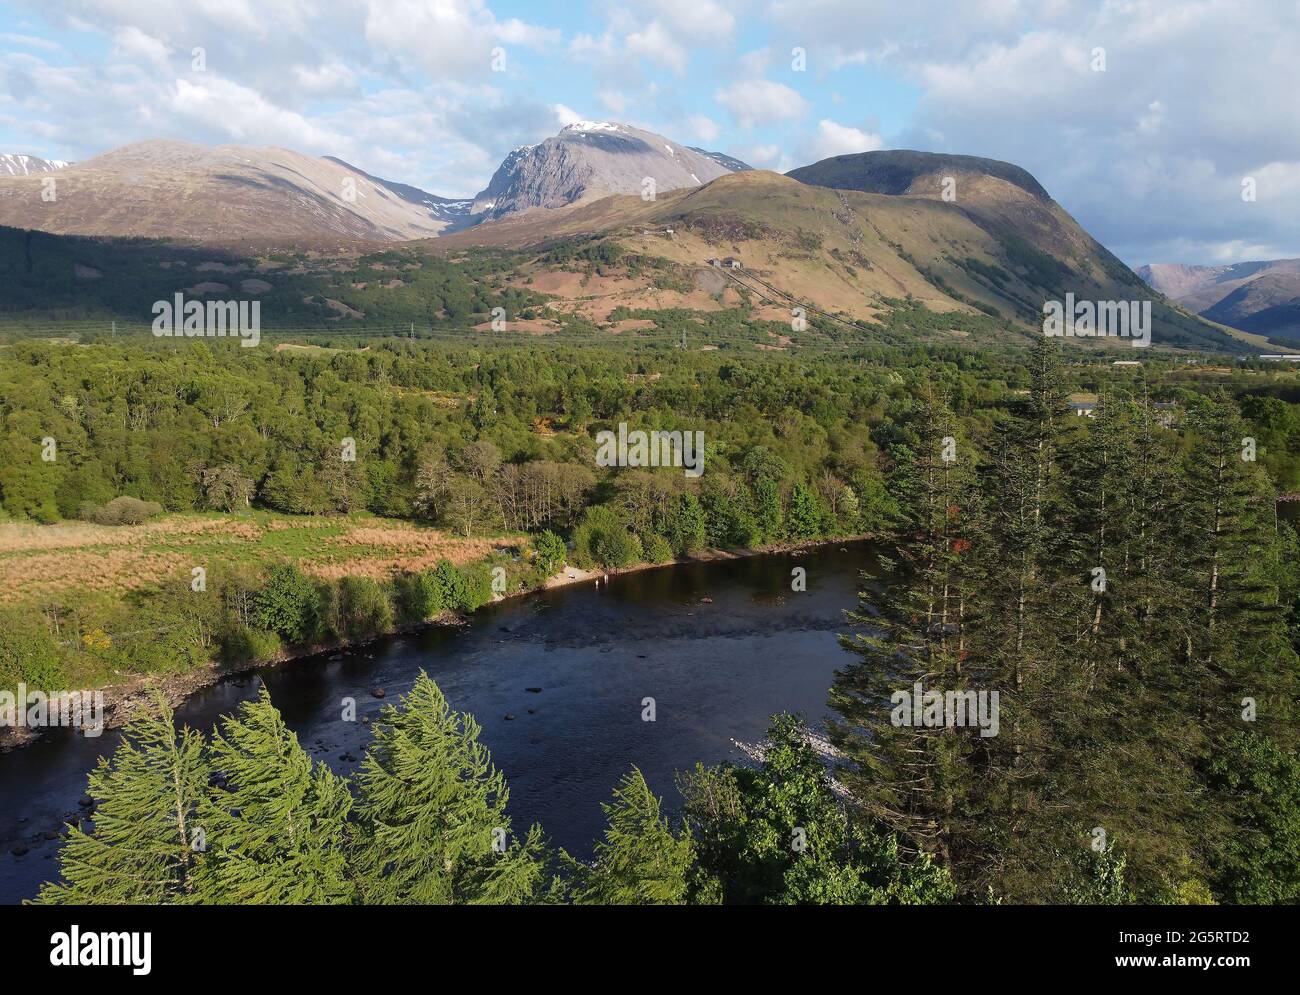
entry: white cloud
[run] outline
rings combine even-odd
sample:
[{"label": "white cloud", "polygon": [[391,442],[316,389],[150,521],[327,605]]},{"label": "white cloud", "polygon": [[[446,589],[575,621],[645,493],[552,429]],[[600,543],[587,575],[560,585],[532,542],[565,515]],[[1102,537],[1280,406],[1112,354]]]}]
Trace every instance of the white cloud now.
[{"label": "white cloud", "polygon": [[766,80],[745,80],[717,90],[714,95],[716,101],[730,112],[734,119],[743,127],[771,124],[801,117],[808,111],[808,102],[794,90],[782,84]]},{"label": "white cloud", "polygon": [[346,138],[298,114],[276,106],[255,91],[208,73],[199,83],[177,78],[167,106],[181,118],[188,118],[206,125],[219,121],[230,139],[238,143],[277,145],[296,150],[345,146]]},{"label": "white cloud", "polygon": [[712,119],[702,114],[694,114],[689,118],[687,123],[696,137],[702,142],[711,143],[717,139],[720,133],[720,128]]},{"label": "white cloud", "polygon": [[526,24],[516,19],[501,23],[481,0],[367,0],[364,30],[368,43],[415,63],[433,79],[456,77],[466,73],[490,71],[492,65],[493,49],[508,44],[541,47],[559,43],[559,32]]},{"label": "white cloud", "polygon": [[680,75],[686,71],[688,56],[685,48],[676,41],[660,22],[654,20],[642,30],[631,33],[625,38],[627,50],[630,54],[658,64],[670,69]]},{"label": "white cloud", "polygon": [[62,46],[51,40],[29,35],[5,32],[0,34],[0,43],[11,45],[21,45],[49,52],[58,52],[62,50]]},{"label": "white cloud", "polygon": [[771,48],[764,47],[745,53],[738,58],[736,65],[738,74],[745,77],[762,77],[774,63],[774,55]]},{"label": "white cloud", "polygon": [[589,119],[563,104],[557,104],[553,106],[555,117],[561,128]]},{"label": "white cloud", "polygon": [[723,40],[734,31],[736,19],[728,8],[715,0],[652,0],[641,5],[665,22],[675,35],[701,43],[713,44]]},{"label": "white cloud", "polygon": [[135,26],[127,26],[118,29],[114,34],[114,55],[131,59],[140,59],[163,71],[167,70],[169,63],[170,49],[164,42],[145,33]]},{"label": "white cloud", "polygon": [[781,154],[781,149],[777,144],[751,146],[744,150],[744,158],[752,164],[771,164],[776,162]]},{"label": "white cloud", "polygon": [[318,96],[340,96],[355,92],[357,87],[356,75],[346,64],[339,62],[332,62],[316,66],[295,66],[293,70],[294,78],[303,92]]},{"label": "white cloud", "polygon": [[813,136],[801,149],[801,155],[809,163],[834,156],[873,151],[883,148],[885,143],[880,135],[864,131],[854,127],[843,125],[829,119],[821,119]]},{"label": "white cloud", "polygon": [[[916,0],[904,6],[837,0],[772,0],[765,13],[781,32],[808,46],[810,66],[862,64],[901,78],[920,91],[908,128],[890,144],[986,156],[1013,162],[1031,171],[1068,210],[1125,261],[1197,261],[1190,251],[1251,252],[1270,245],[1289,255],[1300,255],[1296,200],[1259,201],[1243,210],[1239,183],[1250,170],[1300,171],[1300,101],[1283,95],[1300,92],[1300,6],[1261,0],[1059,0],[1046,4],[1009,0],[954,5],[944,0]],[[1106,70],[1094,73],[1089,64],[1095,47],[1106,49]]]}]

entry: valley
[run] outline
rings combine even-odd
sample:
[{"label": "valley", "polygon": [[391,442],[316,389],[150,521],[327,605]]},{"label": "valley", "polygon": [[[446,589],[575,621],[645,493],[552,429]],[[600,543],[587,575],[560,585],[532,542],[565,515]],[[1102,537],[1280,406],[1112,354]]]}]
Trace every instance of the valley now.
[{"label": "valley", "polygon": [[[1296,28],[1274,12],[1202,3],[990,5],[934,10],[844,3],[516,5],[493,0],[315,5],[77,3],[65,11],[0,0],[0,491],[0,904],[39,935],[9,945],[56,970],[131,942],[132,969],[168,982],[194,975],[197,905],[224,936],[256,906],[873,905],[878,940],[915,945],[922,906],[1114,906],[1113,915],[1008,963],[1026,977],[1088,966],[1153,933],[1121,918],[1158,905],[1170,936],[1189,914],[1213,936],[1265,935],[1239,908],[1300,903],[1300,264],[1291,230],[1297,161],[1286,100]],[[424,921],[399,909],[344,926],[338,958],[297,957],[294,970],[394,949]],[[973,964],[1029,912],[972,913],[951,955]],[[1206,964],[1239,967],[1241,949],[1197,942]]]}]

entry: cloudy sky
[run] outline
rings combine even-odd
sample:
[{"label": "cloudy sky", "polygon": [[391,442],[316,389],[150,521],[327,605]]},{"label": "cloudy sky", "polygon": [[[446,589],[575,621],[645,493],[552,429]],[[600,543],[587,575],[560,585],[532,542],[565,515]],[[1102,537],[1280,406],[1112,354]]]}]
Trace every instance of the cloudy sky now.
[{"label": "cloudy sky", "polygon": [[[1024,165],[1086,227],[1127,261],[1221,262],[1300,255],[1300,8],[1296,0],[624,0],[62,0],[0,0],[0,150],[76,161],[128,142],[157,137],[278,146],[342,157],[370,172],[449,196],[468,196],[481,189],[504,154],[578,119],[625,121],[782,171],[829,155],[883,148],[910,148],[990,156]],[[1245,179],[1253,180],[1255,200],[1242,199]]]}]

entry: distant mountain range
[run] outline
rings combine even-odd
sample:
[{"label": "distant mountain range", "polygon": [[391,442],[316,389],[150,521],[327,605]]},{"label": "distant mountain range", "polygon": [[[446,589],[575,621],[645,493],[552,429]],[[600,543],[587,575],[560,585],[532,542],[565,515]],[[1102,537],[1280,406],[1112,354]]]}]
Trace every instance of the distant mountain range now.
[{"label": "distant mountain range", "polygon": [[10,153],[0,153],[0,176],[25,176],[40,173],[47,173],[63,169],[70,164],[60,160],[48,160],[29,155]]},{"label": "distant mountain range", "polygon": [[1138,275],[1157,291],[1207,319],[1245,331],[1267,336],[1281,342],[1300,343],[1300,258],[1211,266],[1168,264],[1147,264],[1137,270]]},{"label": "distant mountain range", "polygon": [[[579,122],[539,144],[510,152],[483,191],[471,199],[452,199],[373,175],[334,156],[314,157],[283,149],[228,145],[209,147],[165,139],[128,145],[74,165],[14,155],[0,156],[0,225],[67,234],[180,238],[207,241],[310,239],[408,240],[435,236],[535,208],[551,209],[614,194],[640,193],[644,177],[652,177],[659,192],[703,184],[746,165],[731,157],[682,146],[660,135],[612,122]],[[60,169],[56,201],[43,200],[39,173]]]},{"label": "distant mountain range", "polygon": [[[1072,293],[1079,300],[1151,300],[1157,344],[1240,350],[1243,344],[1209,322],[1172,306],[1081,227],[1027,171],[1008,163],[977,157],[897,150],[834,157],[779,175],[618,122],[576,122],[539,144],[513,150],[474,199],[450,199],[376,176],[336,157],[316,157],[281,149],[153,141],[130,145],[59,170],[56,201],[42,200],[40,174],[0,174],[0,225],[70,235],[150,237],[242,246],[245,256],[258,244],[293,244],[329,252],[343,244],[421,241],[439,255],[482,244],[529,250],[577,236],[615,243],[604,259],[626,254],[659,261],[604,295],[611,308],[706,308],[757,300],[771,319],[801,302],[846,323],[888,321],[893,314],[923,305],[935,337],[959,339],[1000,320],[1040,335],[1044,303]],[[562,263],[532,274],[537,290],[583,301],[601,296]],[[738,260],[725,276],[707,261],[725,257]]]}]

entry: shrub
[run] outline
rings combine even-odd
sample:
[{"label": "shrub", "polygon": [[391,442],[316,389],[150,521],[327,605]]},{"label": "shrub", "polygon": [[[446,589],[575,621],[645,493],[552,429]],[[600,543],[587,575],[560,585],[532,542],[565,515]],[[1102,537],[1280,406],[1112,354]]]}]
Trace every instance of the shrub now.
[{"label": "shrub", "polygon": [[1210,760],[1207,780],[1218,804],[1231,814],[1233,831],[1221,842],[1211,861],[1219,896],[1233,904],[1293,904],[1300,900],[1300,759],[1260,734],[1237,733],[1217,746]]},{"label": "shrub", "polygon": [[642,537],[642,543],[645,559],[653,563],[667,563],[673,559],[673,550],[671,545],[665,537],[657,533],[648,533]]},{"label": "shrub", "polygon": [[444,610],[443,594],[434,570],[425,570],[417,573],[405,574],[395,581],[398,617],[404,622],[418,622],[427,620],[436,616]]},{"label": "shrub", "polygon": [[348,575],[338,582],[336,628],[340,635],[350,638],[356,638],[386,631],[392,628],[394,620],[393,607],[385,590],[372,578]]},{"label": "shrub", "polygon": [[448,610],[459,612],[465,612],[473,609],[472,598],[468,581],[464,574],[448,561],[444,560],[439,563],[434,572],[434,577],[443,607]]},{"label": "shrub", "polygon": [[129,496],[119,496],[101,507],[90,503],[81,505],[80,518],[97,524],[113,526],[138,525],[162,513],[163,509],[159,503],[143,501]]},{"label": "shrub", "polygon": [[33,688],[48,691],[64,690],[64,678],[61,654],[57,642],[41,616],[30,611],[0,610],[0,688],[14,689],[20,681]]},{"label": "shrub", "polygon": [[705,512],[699,501],[692,493],[682,493],[668,523],[669,537],[674,551],[680,555],[685,555],[695,552],[707,543]]},{"label": "shrub", "polygon": [[239,664],[271,660],[279,654],[282,648],[281,638],[273,631],[243,626],[235,626],[225,636],[222,647],[222,657],[227,664]]},{"label": "shrub", "polygon": [[494,597],[492,582],[492,570],[490,565],[485,563],[474,563],[465,568],[463,572],[466,581],[467,601],[465,610],[471,611],[492,601]]},{"label": "shrub", "polygon": [[801,482],[796,484],[792,492],[787,519],[787,533],[790,538],[796,540],[816,538],[822,534],[824,521],[824,517],[815,493],[806,485]]},{"label": "shrub", "polygon": [[563,540],[553,532],[548,530],[542,532],[533,539],[533,546],[538,567],[546,575],[552,574],[563,565],[567,557],[567,549]]},{"label": "shrub", "polygon": [[274,632],[290,643],[302,643],[311,639],[319,632],[321,616],[320,596],[314,584],[293,564],[282,564],[272,567],[263,586],[252,595],[253,618],[257,627]]},{"label": "shrub", "polygon": [[588,509],[574,532],[575,558],[580,565],[598,565],[606,567],[623,567],[631,565],[641,559],[643,552],[640,540],[627,529],[614,509],[608,506],[597,506]]}]

